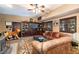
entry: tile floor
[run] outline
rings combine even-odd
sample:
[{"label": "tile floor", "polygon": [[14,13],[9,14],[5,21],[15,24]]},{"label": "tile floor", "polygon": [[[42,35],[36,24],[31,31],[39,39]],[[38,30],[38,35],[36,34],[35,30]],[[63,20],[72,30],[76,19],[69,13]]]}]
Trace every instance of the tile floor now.
[{"label": "tile floor", "polygon": [[10,45],[11,51],[8,53],[6,54],[17,54],[18,45],[18,41],[20,40],[11,40],[13,41],[8,41],[8,45]]},{"label": "tile floor", "polygon": [[14,43],[12,44],[11,45],[12,49],[11,54],[17,54],[17,51],[18,43]]}]

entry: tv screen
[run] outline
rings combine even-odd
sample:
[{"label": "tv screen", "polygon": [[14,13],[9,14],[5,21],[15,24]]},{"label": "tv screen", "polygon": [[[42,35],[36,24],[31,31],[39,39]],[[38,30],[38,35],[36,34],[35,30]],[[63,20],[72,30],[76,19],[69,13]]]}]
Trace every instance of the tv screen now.
[{"label": "tv screen", "polygon": [[33,24],[33,23],[29,25],[30,27],[30,28],[34,29],[38,28],[38,24]]}]

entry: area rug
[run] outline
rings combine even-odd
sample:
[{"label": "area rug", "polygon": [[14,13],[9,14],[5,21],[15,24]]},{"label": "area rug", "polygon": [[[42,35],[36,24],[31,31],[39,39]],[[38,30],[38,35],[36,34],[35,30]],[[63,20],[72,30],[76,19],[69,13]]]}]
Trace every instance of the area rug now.
[{"label": "area rug", "polygon": [[32,54],[32,50],[33,50],[31,42],[33,41],[33,37],[24,37],[23,39],[22,37],[20,41],[19,39],[18,49],[17,53],[20,54]]}]

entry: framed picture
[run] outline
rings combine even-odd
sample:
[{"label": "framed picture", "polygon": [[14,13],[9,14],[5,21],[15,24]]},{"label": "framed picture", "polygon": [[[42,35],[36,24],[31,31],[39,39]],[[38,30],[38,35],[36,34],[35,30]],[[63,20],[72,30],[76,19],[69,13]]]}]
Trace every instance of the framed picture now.
[{"label": "framed picture", "polygon": [[6,22],[6,26],[12,26],[12,22]]}]

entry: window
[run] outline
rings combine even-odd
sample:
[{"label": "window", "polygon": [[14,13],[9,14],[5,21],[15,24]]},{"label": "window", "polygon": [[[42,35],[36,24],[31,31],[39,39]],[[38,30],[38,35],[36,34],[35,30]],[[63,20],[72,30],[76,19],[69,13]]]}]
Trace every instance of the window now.
[{"label": "window", "polygon": [[76,16],[72,17],[66,18],[63,19],[60,19],[60,32],[63,32],[74,33],[76,32]]}]

